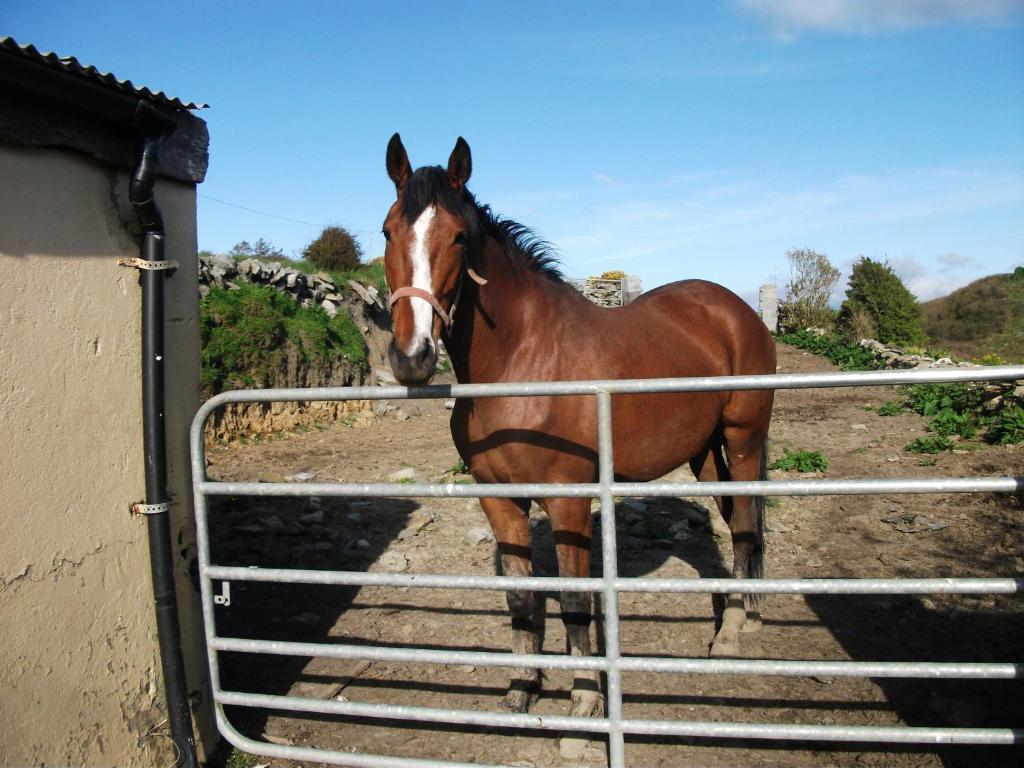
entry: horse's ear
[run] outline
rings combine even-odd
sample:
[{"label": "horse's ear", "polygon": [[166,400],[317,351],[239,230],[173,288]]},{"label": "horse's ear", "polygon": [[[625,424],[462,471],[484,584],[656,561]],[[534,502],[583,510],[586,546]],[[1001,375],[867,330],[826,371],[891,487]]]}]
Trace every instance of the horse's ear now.
[{"label": "horse's ear", "polygon": [[391,138],[387,147],[386,162],[388,175],[394,183],[398,192],[403,189],[411,174],[411,168],[407,154],[401,140],[400,135],[396,132]]},{"label": "horse's ear", "polygon": [[470,148],[467,142],[460,135],[450,156],[447,171],[448,178],[453,188],[461,191],[471,175],[472,169],[472,162]]}]

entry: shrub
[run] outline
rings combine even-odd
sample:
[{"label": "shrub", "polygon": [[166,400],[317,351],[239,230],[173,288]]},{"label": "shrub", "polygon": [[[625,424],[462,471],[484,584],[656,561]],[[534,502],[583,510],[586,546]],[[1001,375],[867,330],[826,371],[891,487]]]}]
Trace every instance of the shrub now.
[{"label": "shrub", "polygon": [[832,265],[827,256],[810,249],[791,249],[786,255],[790,265],[790,281],[787,287],[787,298],[783,312],[788,328],[803,328],[811,326],[831,328],[834,314],[829,310],[828,305],[833,290],[840,277],[840,271]]},{"label": "shrub", "polygon": [[855,264],[851,273],[845,300],[841,306],[838,321],[840,328],[851,337],[855,334],[854,322],[864,325],[865,317],[874,325],[876,338],[882,343],[901,345],[913,344],[920,345],[925,341],[921,318],[922,314],[920,305],[888,264],[877,262],[862,256]]},{"label": "shrub", "polygon": [[351,271],[359,267],[363,253],[358,241],[344,228],[339,226],[327,226],[317,238],[307,245],[303,252],[303,257],[319,268],[328,271]]},{"label": "shrub", "polygon": [[793,470],[803,473],[810,472],[825,472],[828,467],[828,459],[822,452],[801,450],[794,452],[784,447],[784,456],[770,465],[769,469],[786,471]]}]

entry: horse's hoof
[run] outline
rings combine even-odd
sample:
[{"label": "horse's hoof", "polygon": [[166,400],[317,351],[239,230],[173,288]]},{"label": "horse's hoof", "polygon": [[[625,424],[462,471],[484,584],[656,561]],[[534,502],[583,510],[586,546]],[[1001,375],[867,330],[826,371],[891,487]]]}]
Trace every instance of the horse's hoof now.
[{"label": "horse's hoof", "polygon": [[738,639],[734,637],[726,638],[717,637],[713,640],[709,652],[709,657],[714,658],[735,658],[740,656],[740,645]]},{"label": "horse's hoof", "polygon": [[503,700],[503,707],[513,713],[526,713],[532,705],[539,697],[536,688],[530,688],[516,687],[509,690]]},{"label": "horse's hoof", "polygon": [[570,712],[570,716],[581,717],[602,717],[604,713],[604,698],[600,693],[590,690],[582,692],[574,692],[571,697],[572,705]]}]

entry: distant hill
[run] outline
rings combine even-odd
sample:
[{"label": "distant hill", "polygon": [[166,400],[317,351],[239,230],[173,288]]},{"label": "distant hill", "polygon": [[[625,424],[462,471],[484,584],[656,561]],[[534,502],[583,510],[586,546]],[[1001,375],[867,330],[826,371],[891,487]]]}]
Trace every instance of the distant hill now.
[{"label": "distant hill", "polygon": [[946,296],[922,304],[924,328],[932,347],[947,348],[955,355],[965,358],[980,358],[987,354],[998,354],[1009,362],[1024,362],[1024,267],[1018,267],[1013,273],[993,275],[976,281]]}]

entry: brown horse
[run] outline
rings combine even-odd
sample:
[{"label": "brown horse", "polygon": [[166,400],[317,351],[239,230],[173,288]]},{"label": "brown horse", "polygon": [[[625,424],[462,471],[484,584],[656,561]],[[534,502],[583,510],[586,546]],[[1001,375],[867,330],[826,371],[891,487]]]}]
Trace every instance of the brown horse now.
[{"label": "brown horse", "polygon": [[[697,280],[677,282],[651,291],[624,308],[596,307],[562,279],[546,245],[521,225],[502,219],[477,203],[465,186],[471,174],[470,146],[459,137],[446,169],[439,166],[412,169],[398,133],[388,145],[385,165],[398,193],[384,223],[386,276],[390,288],[393,325],[390,359],[396,378],[407,386],[429,382],[437,364],[439,338],[443,335],[459,383],[716,376],[775,373],[774,342],[756,314],[736,295],[716,284]],[[700,481],[764,479],[765,445],[773,402],[772,391],[618,395],[613,402],[615,477],[635,482],[655,479],[688,462]],[[483,483],[590,483],[597,478],[596,415],[592,397],[460,398],[452,414],[451,431],[456,447],[477,481]],[[561,576],[590,576],[592,516],[588,498],[534,498],[550,518]],[[502,571],[509,575],[531,575],[529,510],[531,499],[480,499],[497,541]],[[762,576],[763,498],[725,497],[715,500],[732,533],[735,578]],[[756,629],[760,620],[751,595],[730,594],[719,632],[712,642],[711,655],[737,655],[740,629]],[[591,595],[571,592],[561,595],[561,610],[572,655],[590,655]],[[538,653],[532,592],[508,592],[515,652]],[[596,715],[603,709],[596,672],[579,672],[574,683],[572,715]],[[526,711],[540,684],[537,670],[516,670],[505,703],[515,711]]]}]

